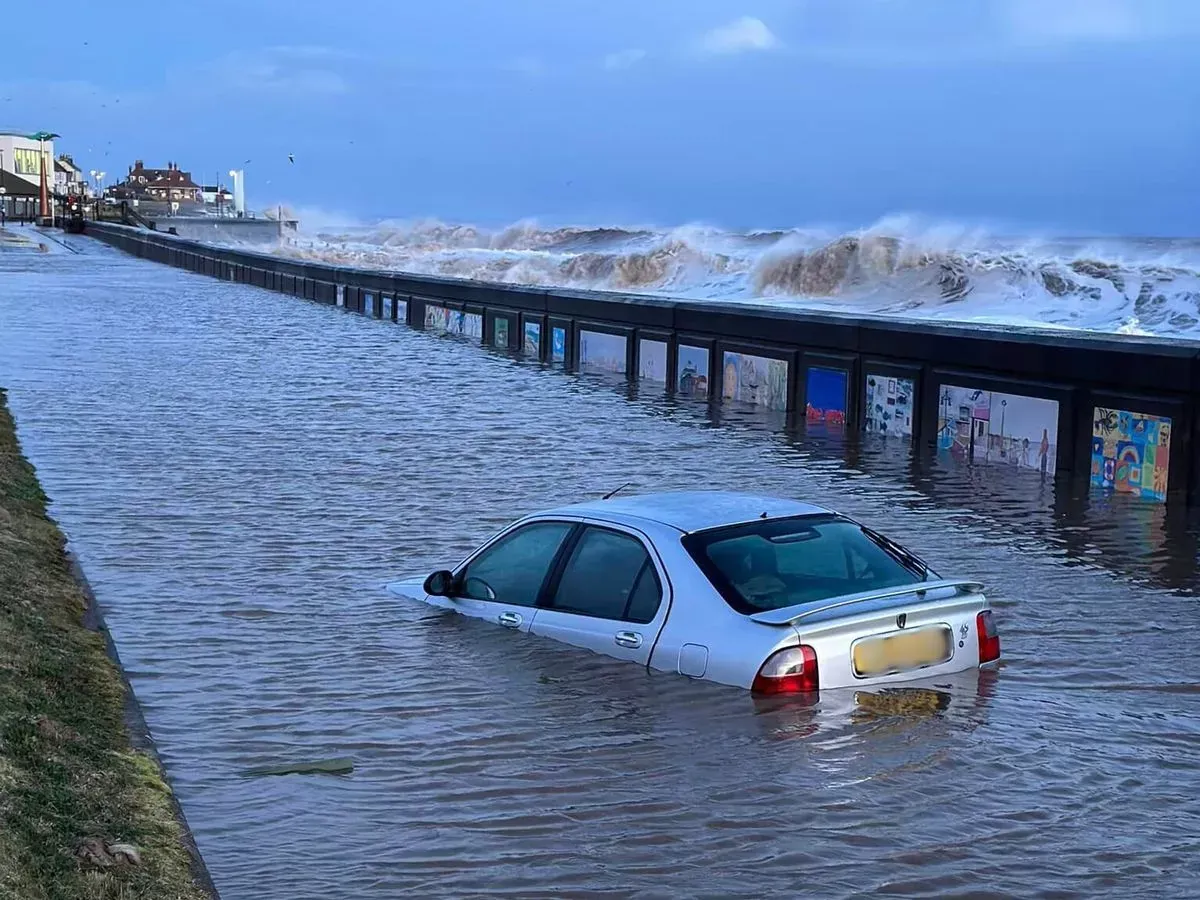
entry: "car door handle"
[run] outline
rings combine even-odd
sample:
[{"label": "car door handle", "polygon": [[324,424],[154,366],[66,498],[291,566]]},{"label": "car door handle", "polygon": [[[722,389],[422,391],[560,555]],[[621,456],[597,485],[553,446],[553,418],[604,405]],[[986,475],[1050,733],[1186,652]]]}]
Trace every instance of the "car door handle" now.
[{"label": "car door handle", "polygon": [[499,614],[497,619],[499,624],[506,627],[515,628],[520,626],[522,622],[522,616],[513,612],[504,612]]},{"label": "car door handle", "polygon": [[642,643],[642,636],[637,633],[629,631],[621,631],[614,634],[614,642],[620,646],[630,648],[639,648]]}]

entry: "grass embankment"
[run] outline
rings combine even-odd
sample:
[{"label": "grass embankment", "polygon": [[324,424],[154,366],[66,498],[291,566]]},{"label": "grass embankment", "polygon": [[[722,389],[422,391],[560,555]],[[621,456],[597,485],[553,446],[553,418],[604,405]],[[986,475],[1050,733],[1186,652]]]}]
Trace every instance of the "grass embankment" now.
[{"label": "grass embankment", "polygon": [[0,389],[0,897],[24,900],[123,900],[205,900],[209,895],[193,882],[190,857],[171,795],[153,758],[133,748],[125,717],[125,682],[107,651],[104,635],[85,626],[86,593],[71,569],[62,533],[47,515],[47,502],[31,466],[21,455],[5,394]]}]

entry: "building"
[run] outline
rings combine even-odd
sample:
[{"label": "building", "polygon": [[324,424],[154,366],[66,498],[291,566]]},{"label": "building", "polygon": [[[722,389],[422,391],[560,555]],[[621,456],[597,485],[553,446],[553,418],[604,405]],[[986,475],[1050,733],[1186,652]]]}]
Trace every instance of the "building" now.
[{"label": "building", "polygon": [[74,162],[70,155],[63,154],[55,159],[53,191],[60,195],[81,195],[86,193],[87,181],[84,173]]},{"label": "building", "polygon": [[45,158],[48,190],[53,190],[54,180],[53,163],[54,145],[52,140],[41,144],[24,134],[15,132],[0,132],[0,171],[11,173],[38,188],[40,183],[42,161],[39,157],[39,152],[45,152]]},{"label": "building", "polygon": [[233,210],[233,194],[229,189],[223,186],[215,185],[203,185],[201,189],[203,202],[207,205],[211,205],[218,206],[223,209]]},{"label": "building", "polygon": [[163,202],[198,203],[203,202],[201,187],[192,180],[191,173],[180,170],[177,163],[169,162],[166,169],[147,168],[142,160],[138,160],[130,167],[126,180],[114,186],[110,193],[117,199],[133,199]]}]

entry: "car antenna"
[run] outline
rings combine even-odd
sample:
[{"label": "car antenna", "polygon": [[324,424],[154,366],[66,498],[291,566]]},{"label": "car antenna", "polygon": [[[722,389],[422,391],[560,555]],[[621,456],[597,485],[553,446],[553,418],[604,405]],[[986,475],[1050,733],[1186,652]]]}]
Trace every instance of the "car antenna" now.
[{"label": "car antenna", "polygon": [[605,500],[609,499],[622,490],[627,487],[633,483],[624,483],[615,489],[604,495],[601,499]]}]

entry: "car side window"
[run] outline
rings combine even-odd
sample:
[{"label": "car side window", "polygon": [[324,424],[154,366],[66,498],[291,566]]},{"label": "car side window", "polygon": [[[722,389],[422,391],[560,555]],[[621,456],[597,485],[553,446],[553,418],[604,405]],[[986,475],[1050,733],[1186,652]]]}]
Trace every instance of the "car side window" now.
[{"label": "car side window", "polygon": [[624,533],[597,527],[587,527],[571,552],[552,600],[552,609],[613,620],[652,621],[661,600],[661,591],[649,555],[640,540]]},{"label": "car side window", "polygon": [[480,600],[488,600],[511,605],[532,607],[536,604],[540,590],[556,554],[573,527],[571,523],[551,522],[537,522],[521,527],[505,536],[484,551],[469,564],[459,577],[457,596]]}]

